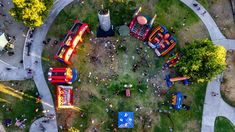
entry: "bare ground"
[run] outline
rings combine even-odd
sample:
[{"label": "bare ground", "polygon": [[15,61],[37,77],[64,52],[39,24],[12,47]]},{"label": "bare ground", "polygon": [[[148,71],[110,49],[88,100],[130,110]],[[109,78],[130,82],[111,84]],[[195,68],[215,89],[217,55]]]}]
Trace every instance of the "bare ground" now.
[{"label": "bare ground", "polygon": [[179,36],[181,36],[177,39],[179,39],[180,45],[182,47],[184,47],[185,43],[190,42],[191,42],[198,39],[198,40],[202,39],[209,38],[209,35],[207,30],[204,24],[200,21],[196,23],[189,26],[187,26],[181,29],[180,33],[179,31]]},{"label": "bare ground", "polygon": [[227,61],[227,67],[225,71],[224,72],[224,82],[221,87],[222,93],[224,93],[226,98],[234,104],[235,100],[235,80],[234,82],[235,74],[235,52],[233,51],[232,53],[230,52],[227,53],[227,58],[226,63]]},{"label": "bare ground", "polygon": [[212,16],[216,22],[218,26],[226,37],[228,38],[235,39],[235,22],[232,11],[232,8],[230,0],[208,0],[209,6],[209,11]]}]

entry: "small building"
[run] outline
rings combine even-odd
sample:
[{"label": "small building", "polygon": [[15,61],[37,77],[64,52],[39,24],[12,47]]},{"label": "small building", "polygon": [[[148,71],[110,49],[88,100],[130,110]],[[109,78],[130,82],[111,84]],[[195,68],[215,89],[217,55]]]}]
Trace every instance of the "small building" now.
[{"label": "small building", "polygon": [[8,41],[5,35],[5,33],[1,33],[0,31],[0,51],[2,51],[9,42]]},{"label": "small building", "polygon": [[134,112],[118,112],[118,128],[134,128]]},{"label": "small building", "polygon": [[131,96],[130,89],[126,89],[126,97],[130,97]]}]

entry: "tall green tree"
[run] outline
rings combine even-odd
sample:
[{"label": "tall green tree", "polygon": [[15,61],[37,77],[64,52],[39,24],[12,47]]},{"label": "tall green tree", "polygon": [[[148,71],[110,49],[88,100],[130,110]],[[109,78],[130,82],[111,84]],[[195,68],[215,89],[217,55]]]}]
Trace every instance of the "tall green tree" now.
[{"label": "tall green tree", "polygon": [[37,27],[42,25],[43,24],[43,20],[47,17],[50,10],[53,4],[53,0],[13,0],[14,7],[10,10],[10,13],[11,15],[16,21],[21,22],[25,25],[29,27]]},{"label": "tall green tree", "polygon": [[118,26],[125,24],[126,22],[130,22],[132,19],[132,17],[134,13],[136,6],[136,2],[135,4],[134,0],[105,0],[104,2],[105,8],[109,9],[110,10],[111,20],[113,25]]},{"label": "tall green tree", "polygon": [[212,44],[214,43],[207,39],[200,41],[196,41],[192,43],[187,45],[182,51],[184,55],[183,56],[177,65],[178,69],[178,72],[185,76],[192,78],[195,81],[200,82],[204,82],[209,81],[219,74],[225,69],[226,65],[226,50],[223,46],[219,46]]}]

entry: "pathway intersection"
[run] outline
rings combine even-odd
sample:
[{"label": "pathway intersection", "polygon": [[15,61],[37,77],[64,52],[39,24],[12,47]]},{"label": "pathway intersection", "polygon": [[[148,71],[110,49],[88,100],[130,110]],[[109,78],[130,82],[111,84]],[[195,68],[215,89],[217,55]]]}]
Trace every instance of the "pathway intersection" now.
[{"label": "pathway intersection", "polygon": [[[235,108],[227,104],[222,98],[220,92],[220,87],[221,83],[222,75],[218,75],[215,79],[208,83],[206,93],[203,109],[202,124],[201,132],[214,132],[214,126],[216,117],[221,116],[223,116],[227,118],[235,125]],[[235,48],[235,40],[230,39],[226,39],[224,35],[221,32],[213,19],[206,9],[199,3],[195,0],[181,0],[182,2],[194,11],[203,22],[207,28],[207,29],[214,44],[223,46],[228,50],[234,50]],[[211,93],[213,92],[218,93],[218,95],[216,96],[212,96]],[[199,11],[194,5],[192,5],[196,3],[200,9]],[[206,11],[204,15],[203,12]]]}]

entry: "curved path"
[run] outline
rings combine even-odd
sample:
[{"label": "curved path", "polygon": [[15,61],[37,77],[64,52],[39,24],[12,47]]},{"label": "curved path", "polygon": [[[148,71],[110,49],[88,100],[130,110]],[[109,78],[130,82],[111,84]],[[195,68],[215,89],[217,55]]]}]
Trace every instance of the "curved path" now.
[{"label": "curved path", "polygon": [[[202,126],[201,131],[204,132],[214,132],[214,126],[215,120],[217,116],[223,116],[227,118],[235,125],[235,108],[227,104],[222,98],[220,92],[220,88],[222,75],[219,75],[217,78],[212,81],[208,83],[206,93],[203,110],[202,122]],[[227,50],[231,50],[230,49],[234,50],[235,48],[235,40],[230,39],[226,39],[219,29],[215,22],[210,15],[203,6],[199,4],[196,0],[180,0],[189,7],[198,15],[205,25],[206,26],[209,33],[212,41],[216,44],[224,46]],[[193,5],[193,3],[197,3],[200,7],[201,9],[199,12]],[[213,92],[218,93],[218,95],[216,96],[212,96],[211,93]],[[206,14],[201,14],[206,10]]]},{"label": "curved path", "polygon": [[[54,114],[55,116],[55,109],[52,97],[49,89],[45,79],[44,74],[42,67],[41,60],[41,56],[43,49],[43,45],[42,41],[45,40],[46,35],[51,25],[56,17],[63,8],[73,1],[74,0],[58,0],[54,2],[54,5],[47,19],[43,25],[35,30],[33,37],[33,43],[31,47],[31,51],[29,60],[25,60],[24,62],[26,61],[30,61],[31,63],[28,68],[31,68],[34,72],[33,78],[37,87],[39,94],[41,95],[43,108],[44,110],[48,110],[50,111],[44,115],[50,114]],[[50,121],[44,126],[47,132],[56,132],[58,131],[56,119]],[[35,123],[40,121],[36,121],[31,125],[30,130],[30,132],[34,132],[40,130],[39,128],[38,130],[38,125],[35,125]],[[39,61],[36,65],[35,61]],[[40,119],[37,120],[41,120],[41,117]]]},{"label": "curved path", "polygon": [[[230,39],[226,39],[224,35],[223,35],[215,22],[211,16],[202,5],[195,0],[181,0],[181,2],[182,2],[194,11],[199,17],[202,20],[206,27],[210,35],[211,39],[214,43],[214,44],[219,45],[223,45],[227,50],[231,49],[235,49],[235,40]],[[200,5],[200,10],[197,10],[197,8],[193,6],[193,3],[197,3],[199,7]],[[206,11],[206,12],[203,16],[203,12]]]}]

